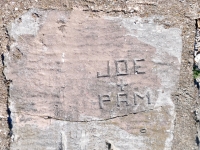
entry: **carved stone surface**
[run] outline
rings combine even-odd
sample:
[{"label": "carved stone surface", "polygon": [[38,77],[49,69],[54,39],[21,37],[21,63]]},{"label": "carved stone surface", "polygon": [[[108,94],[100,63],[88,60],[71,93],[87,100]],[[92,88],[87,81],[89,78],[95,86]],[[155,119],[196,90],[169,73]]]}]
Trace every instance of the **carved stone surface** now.
[{"label": "carved stone surface", "polygon": [[5,66],[4,73],[7,79],[12,80],[10,87],[10,95],[9,100],[13,125],[13,140],[11,144],[11,149],[18,149],[23,150],[28,149],[31,144],[32,149],[42,149],[87,150],[105,150],[112,146],[117,150],[132,150],[143,149],[147,150],[162,149],[170,149],[173,136],[174,119],[175,119],[174,105],[172,101],[172,95],[175,90],[178,83],[182,45],[180,29],[174,28],[166,29],[153,21],[160,18],[154,16],[147,18],[134,17],[130,18],[104,16],[90,16],[89,13],[76,9],[69,12],[51,10],[47,11],[34,9],[31,9],[10,25],[8,31],[14,41],[10,45],[10,51],[5,54]]}]

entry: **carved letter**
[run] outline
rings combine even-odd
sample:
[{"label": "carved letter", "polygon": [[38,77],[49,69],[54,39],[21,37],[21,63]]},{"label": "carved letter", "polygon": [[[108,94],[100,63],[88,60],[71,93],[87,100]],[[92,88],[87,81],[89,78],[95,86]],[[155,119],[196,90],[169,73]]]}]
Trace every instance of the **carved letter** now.
[{"label": "carved letter", "polygon": [[122,92],[123,91],[124,91],[125,86],[129,86],[128,85],[127,83],[123,83],[123,80],[120,81],[122,82],[116,85],[119,86]]},{"label": "carved letter", "polygon": [[110,95],[106,94],[108,95],[98,95],[99,99],[100,110],[101,109],[103,109],[103,102],[107,102],[112,100],[110,100]]},{"label": "carved letter", "polygon": [[[117,76],[123,75],[127,75],[128,73],[128,67],[127,60],[117,60],[119,61],[115,61],[116,68],[116,72]],[[123,65],[123,68],[120,68],[120,64]]]},{"label": "carved letter", "polygon": [[137,99],[138,96],[140,99],[144,99],[146,96],[147,99],[147,103],[150,104],[151,104],[151,101],[149,92],[145,92],[145,94],[142,94],[138,92],[134,92],[134,104],[137,105],[138,104]]},{"label": "carved letter", "polygon": [[100,75],[99,71],[98,73],[97,71],[97,78],[104,77],[110,77],[110,70],[109,61],[107,61],[107,75]]},{"label": "carved letter", "polygon": [[135,59],[134,62],[134,74],[145,74],[145,72],[139,72],[138,69],[142,67],[141,66],[137,66],[136,62],[139,61],[146,61],[143,59]]},{"label": "carved letter", "polygon": [[[125,102],[126,104],[127,107],[129,105],[128,102],[127,98],[128,100],[128,95],[124,93],[118,93],[117,96],[117,106],[120,107],[120,102]],[[125,97],[125,100],[121,98],[119,97]]]}]

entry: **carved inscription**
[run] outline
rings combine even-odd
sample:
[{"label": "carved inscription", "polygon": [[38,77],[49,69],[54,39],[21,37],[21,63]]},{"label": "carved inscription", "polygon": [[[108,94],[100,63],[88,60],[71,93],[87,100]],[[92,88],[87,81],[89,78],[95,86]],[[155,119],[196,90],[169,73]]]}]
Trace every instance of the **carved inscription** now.
[{"label": "carved inscription", "polygon": [[[111,99],[111,94],[99,94],[98,96],[100,109],[104,109],[104,103],[105,105],[112,102],[112,101],[116,101],[116,103],[117,107],[121,107],[121,106],[124,102],[125,106],[134,106],[139,104],[138,101],[141,100],[145,101],[150,105],[151,103],[150,94],[148,91],[142,92],[138,92],[132,91],[130,94],[130,90],[128,93],[128,83],[124,82],[124,80],[120,78],[120,82],[116,83],[118,92],[116,96],[116,100],[113,99],[113,96]],[[118,76],[135,75],[145,74],[145,71],[141,70],[141,68],[145,68],[146,67],[142,67],[140,63],[145,61],[145,59],[133,59],[132,62],[133,66],[130,67],[132,67],[131,70],[129,70],[128,61],[124,59],[122,60],[118,60],[114,61],[116,71],[114,75]],[[112,77],[110,73],[110,64],[108,60],[107,62],[107,73],[105,74],[104,75],[99,72],[97,72],[97,78],[106,77]],[[133,73],[130,72],[133,70]]]},{"label": "carved inscription", "polygon": [[107,102],[112,101],[110,99],[110,95],[108,94],[106,95],[98,95],[99,99],[100,110],[101,109],[103,109],[103,102]]},{"label": "carved inscription", "polygon": [[97,72],[97,78],[104,77],[110,77],[110,70],[109,61],[107,61],[107,73],[103,75],[100,74],[100,72]]},{"label": "carved inscription", "polygon": [[[127,103],[126,104],[126,106],[130,105],[128,103],[128,94],[126,93],[118,93],[117,96],[117,106],[120,107],[120,103],[123,102]],[[120,88],[121,91],[124,91],[125,86],[129,86],[128,85],[126,82],[125,85],[122,79],[120,84],[117,84]]]},{"label": "carved inscription", "polygon": [[146,60],[142,59],[134,59],[134,73],[137,74],[145,74],[145,72],[140,72],[139,69],[140,68],[142,67],[136,64],[139,62],[144,61]]},{"label": "carved inscription", "polygon": [[[116,76],[122,76],[131,74],[131,71],[128,70],[129,66],[128,68],[128,61],[126,60],[116,60],[115,63],[116,72]],[[145,59],[133,59],[133,66],[134,74],[145,74],[145,72],[144,71],[140,71],[140,68],[145,68],[141,66],[140,67],[139,63],[145,61]],[[111,77],[110,70],[110,63],[111,62],[107,61],[107,65],[106,70],[107,68],[107,73],[103,74],[102,74],[99,72],[97,72],[97,78],[104,77]]]},{"label": "carved inscription", "polygon": [[119,61],[115,61],[116,69],[116,75],[118,76],[123,75],[127,75],[128,73],[128,67],[127,60],[117,60]]},{"label": "carved inscription", "polygon": [[117,96],[117,106],[120,107],[120,103],[123,102],[127,103],[126,104],[126,106],[130,105],[128,103],[128,94],[124,93],[118,93]]},{"label": "carved inscription", "polygon": [[121,89],[121,91],[124,91],[125,86],[129,86],[128,85],[127,83],[123,83],[123,80],[121,80],[121,83],[117,84]]},{"label": "carved inscription", "polygon": [[137,102],[139,97],[141,99],[144,99],[142,100],[147,99],[147,103],[150,104],[151,104],[150,97],[150,96],[149,92],[144,92],[146,93],[142,94],[138,92],[134,92],[134,104],[136,105],[139,103]]}]

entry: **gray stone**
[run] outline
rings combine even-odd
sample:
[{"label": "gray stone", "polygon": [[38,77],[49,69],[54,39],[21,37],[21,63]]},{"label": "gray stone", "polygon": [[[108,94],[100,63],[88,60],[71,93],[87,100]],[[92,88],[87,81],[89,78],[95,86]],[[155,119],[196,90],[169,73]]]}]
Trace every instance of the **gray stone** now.
[{"label": "gray stone", "polygon": [[[175,114],[174,105],[172,101],[172,94],[176,89],[179,77],[180,65],[182,46],[181,29],[173,28],[166,29],[162,26],[153,22],[157,18],[163,18],[158,16],[153,16],[149,18],[131,17],[133,18],[114,17],[108,16],[92,17],[86,12],[76,9],[70,12],[52,10],[46,11],[31,9],[21,17],[22,21],[16,21],[11,24],[8,32],[15,41],[10,46],[11,50],[5,54],[5,66],[4,73],[7,79],[12,80],[10,87],[9,105],[13,122],[13,140],[11,144],[11,149],[18,149],[22,150],[29,149],[42,149],[89,150],[94,149],[99,150],[106,149],[108,143],[112,144],[113,150],[132,150],[143,149],[147,150],[154,149],[170,149],[172,144]],[[145,129],[146,133],[141,133],[141,129]]]}]

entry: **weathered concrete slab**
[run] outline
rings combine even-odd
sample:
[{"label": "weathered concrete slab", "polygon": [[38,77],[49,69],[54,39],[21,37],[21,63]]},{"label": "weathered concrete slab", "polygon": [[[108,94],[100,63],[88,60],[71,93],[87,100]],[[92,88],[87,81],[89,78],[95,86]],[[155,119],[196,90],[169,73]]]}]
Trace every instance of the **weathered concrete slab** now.
[{"label": "weathered concrete slab", "polygon": [[5,62],[6,68],[3,70],[8,80],[12,80],[10,87],[10,96],[9,100],[13,125],[13,141],[11,145],[11,149],[29,149],[31,144],[32,149],[59,149],[59,147],[72,150],[76,149],[87,150],[93,149],[100,150],[105,149],[111,145],[120,150],[145,149],[170,149],[173,136],[173,128],[175,116],[172,95],[176,88],[179,76],[181,53],[182,48],[181,33],[180,29],[172,28],[166,29],[153,21],[163,17],[153,16],[149,18],[143,18],[135,17],[129,18],[105,16],[91,16],[86,12],[75,9],[69,12],[51,10],[47,11],[32,9],[16,20],[11,25],[9,29],[9,33],[15,42],[11,43],[9,52],[5,54]]}]

